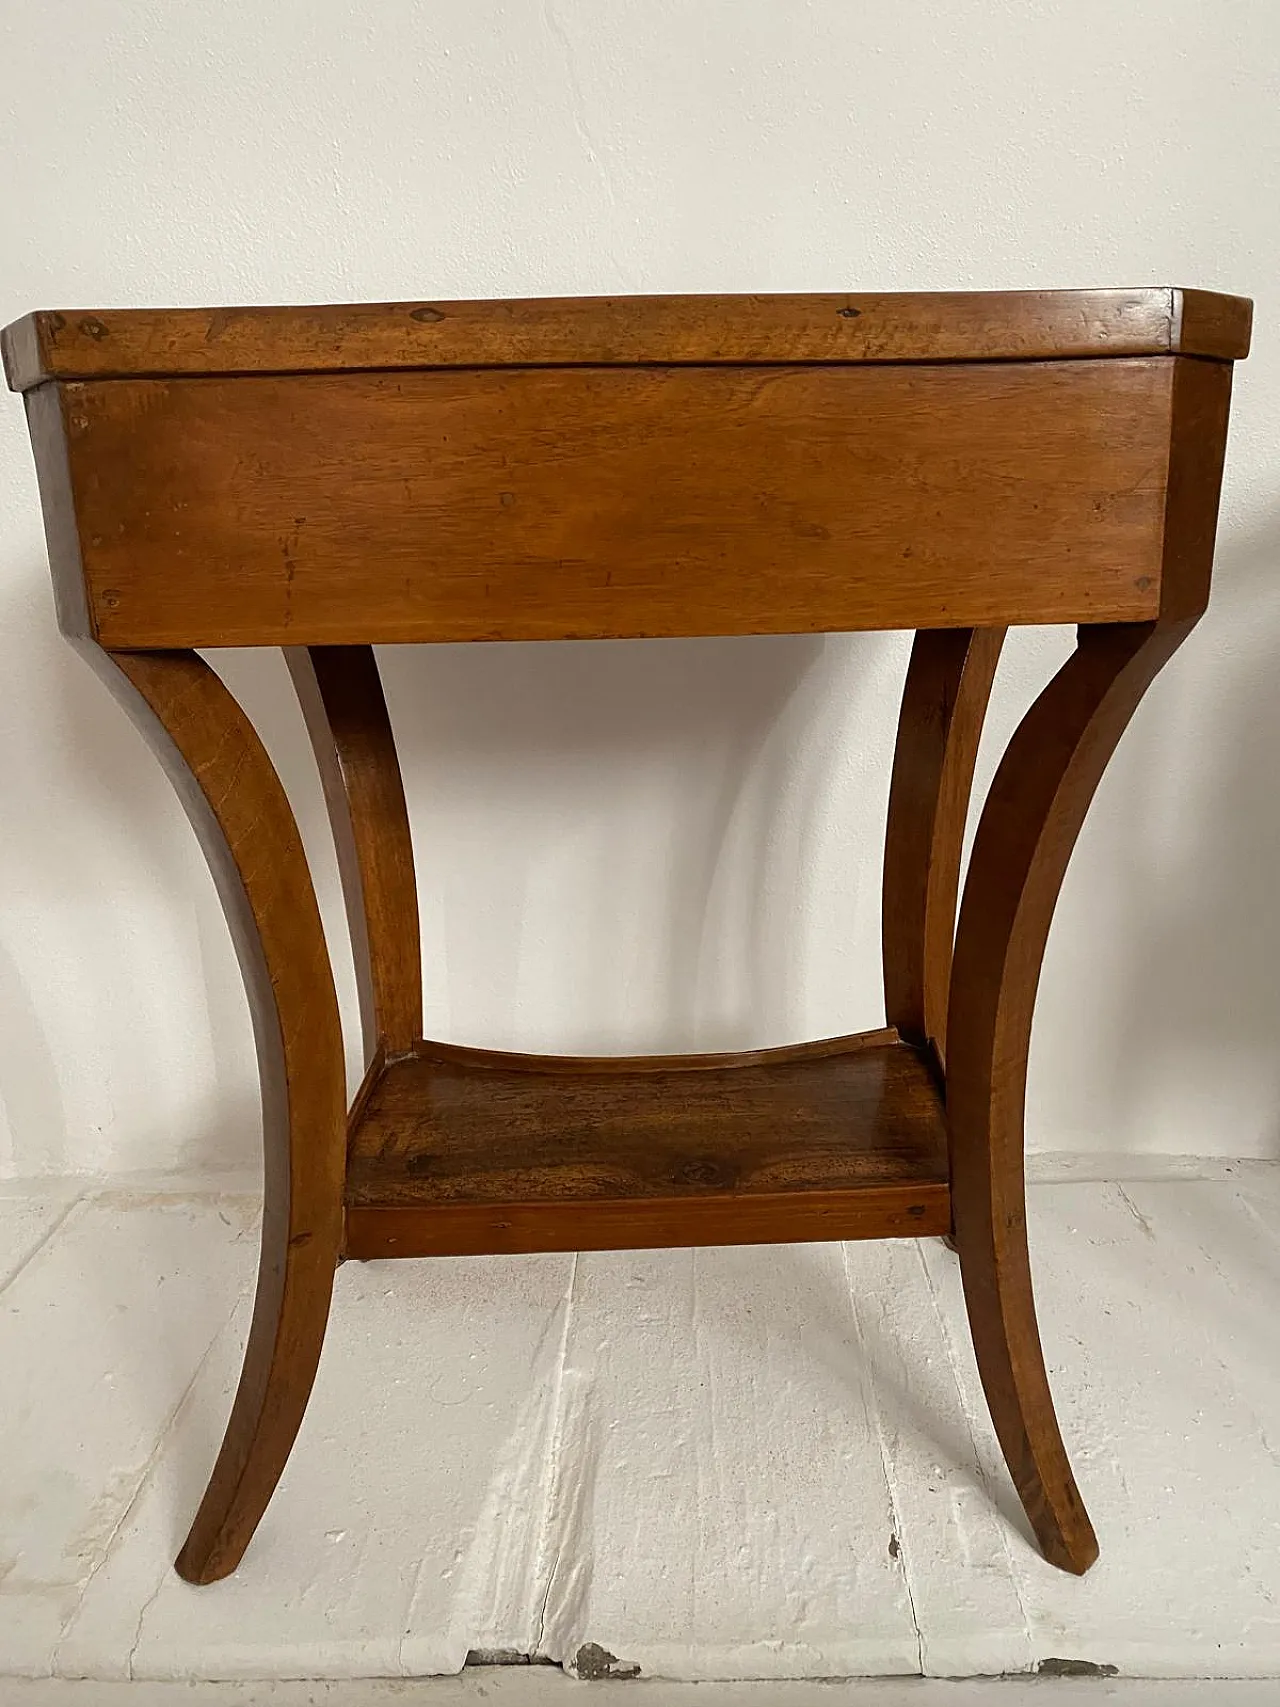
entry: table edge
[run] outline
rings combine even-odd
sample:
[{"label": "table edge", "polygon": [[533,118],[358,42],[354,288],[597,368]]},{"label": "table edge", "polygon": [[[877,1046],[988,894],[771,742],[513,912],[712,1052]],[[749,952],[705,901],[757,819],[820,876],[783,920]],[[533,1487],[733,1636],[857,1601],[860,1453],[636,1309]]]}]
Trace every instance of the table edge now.
[{"label": "table edge", "polygon": [[51,380],[81,380],[555,365],[733,365],[971,362],[1189,355],[1231,361],[1248,354],[1252,315],[1249,298],[1167,286],[1130,289],[935,293],[616,296],[268,307],[71,309],[35,311],[9,325],[0,336],[8,385],[19,393]]}]

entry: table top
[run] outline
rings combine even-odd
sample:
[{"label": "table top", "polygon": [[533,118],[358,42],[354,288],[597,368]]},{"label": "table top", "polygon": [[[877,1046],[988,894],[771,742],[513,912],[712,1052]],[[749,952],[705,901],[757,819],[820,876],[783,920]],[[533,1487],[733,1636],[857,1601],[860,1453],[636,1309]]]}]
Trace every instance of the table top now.
[{"label": "table top", "polygon": [[1167,286],[1136,289],[959,293],[648,296],[313,306],[38,311],[10,325],[3,334],[4,367],[11,389],[25,391],[46,381],[466,367],[667,364],[923,363],[1183,355],[1233,360],[1248,353],[1252,303],[1244,298]]}]

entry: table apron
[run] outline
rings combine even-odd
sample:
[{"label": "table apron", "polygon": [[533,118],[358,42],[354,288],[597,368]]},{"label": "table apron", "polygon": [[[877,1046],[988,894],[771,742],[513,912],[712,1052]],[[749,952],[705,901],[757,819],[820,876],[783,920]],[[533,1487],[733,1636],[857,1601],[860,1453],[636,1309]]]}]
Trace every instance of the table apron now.
[{"label": "table apron", "polygon": [[709,635],[1149,620],[1159,612],[1174,373],[1190,358],[891,365],[557,367],[58,382],[27,394],[35,412],[54,408],[64,456],[41,459],[47,509],[69,497],[77,546],[58,566],[63,624],[115,649]]}]

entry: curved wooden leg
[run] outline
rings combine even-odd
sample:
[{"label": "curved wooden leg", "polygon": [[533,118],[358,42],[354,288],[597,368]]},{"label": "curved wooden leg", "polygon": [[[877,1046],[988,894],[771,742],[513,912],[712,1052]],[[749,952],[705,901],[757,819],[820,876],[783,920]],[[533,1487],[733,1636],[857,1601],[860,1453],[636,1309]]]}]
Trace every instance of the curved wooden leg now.
[{"label": "curved wooden leg", "polygon": [[954,1228],[977,1362],[993,1420],[1014,1483],[1047,1560],[1067,1571],[1083,1574],[1097,1557],[1097,1542],[1072,1474],[1055,1415],[1037,1327],[1026,1236],[1023,1157],[1024,1098],[1032,1013],[1052,913],[1073,846],[1102,771],[1144,691],[1195,621],[1188,620],[1081,629],[1077,650],[1029,710],[1003,758],[982,814],[963,898],[951,985],[947,1056],[947,1107],[951,1131]]},{"label": "curved wooden leg", "polygon": [[106,653],[94,646],[86,652],[147,735],[174,782],[207,856],[232,930],[250,1000],[262,1082],[265,1160],[264,1218],[257,1293],[240,1384],[211,1481],[176,1564],[180,1575],[195,1584],[218,1580],[237,1566],[284,1468],[307,1403],[322,1345],[342,1230],[345,1153],[345,1078],[336,996],[310,876],[288,799],[251,724],[212,670],[193,652]]},{"label": "curved wooden leg", "polygon": [[407,1054],[422,1034],[422,996],[420,932],[412,844],[399,764],[374,650],[368,645],[286,649],[285,655],[316,756],[336,846],[356,970],[367,1069],[383,1058]]},{"label": "curved wooden leg", "polygon": [[883,884],[883,962],[887,1021],[909,1042],[930,1046],[941,1064],[945,1055],[946,1020],[961,857],[978,746],[1005,631],[994,629],[921,630],[915,637],[901,706],[890,793]]}]

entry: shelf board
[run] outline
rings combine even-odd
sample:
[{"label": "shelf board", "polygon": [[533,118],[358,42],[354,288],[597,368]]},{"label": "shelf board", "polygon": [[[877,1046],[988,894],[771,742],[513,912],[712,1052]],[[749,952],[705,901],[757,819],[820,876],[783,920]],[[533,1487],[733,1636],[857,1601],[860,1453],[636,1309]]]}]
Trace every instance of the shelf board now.
[{"label": "shelf board", "polygon": [[353,1109],[347,1180],[347,1255],[362,1257],[680,1246],[939,1234],[950,1229],[945,1113],[928,1058],[887,1031],[737,1056],[585,1060],[505,1055],[428,1043],[376,1073]]}]

